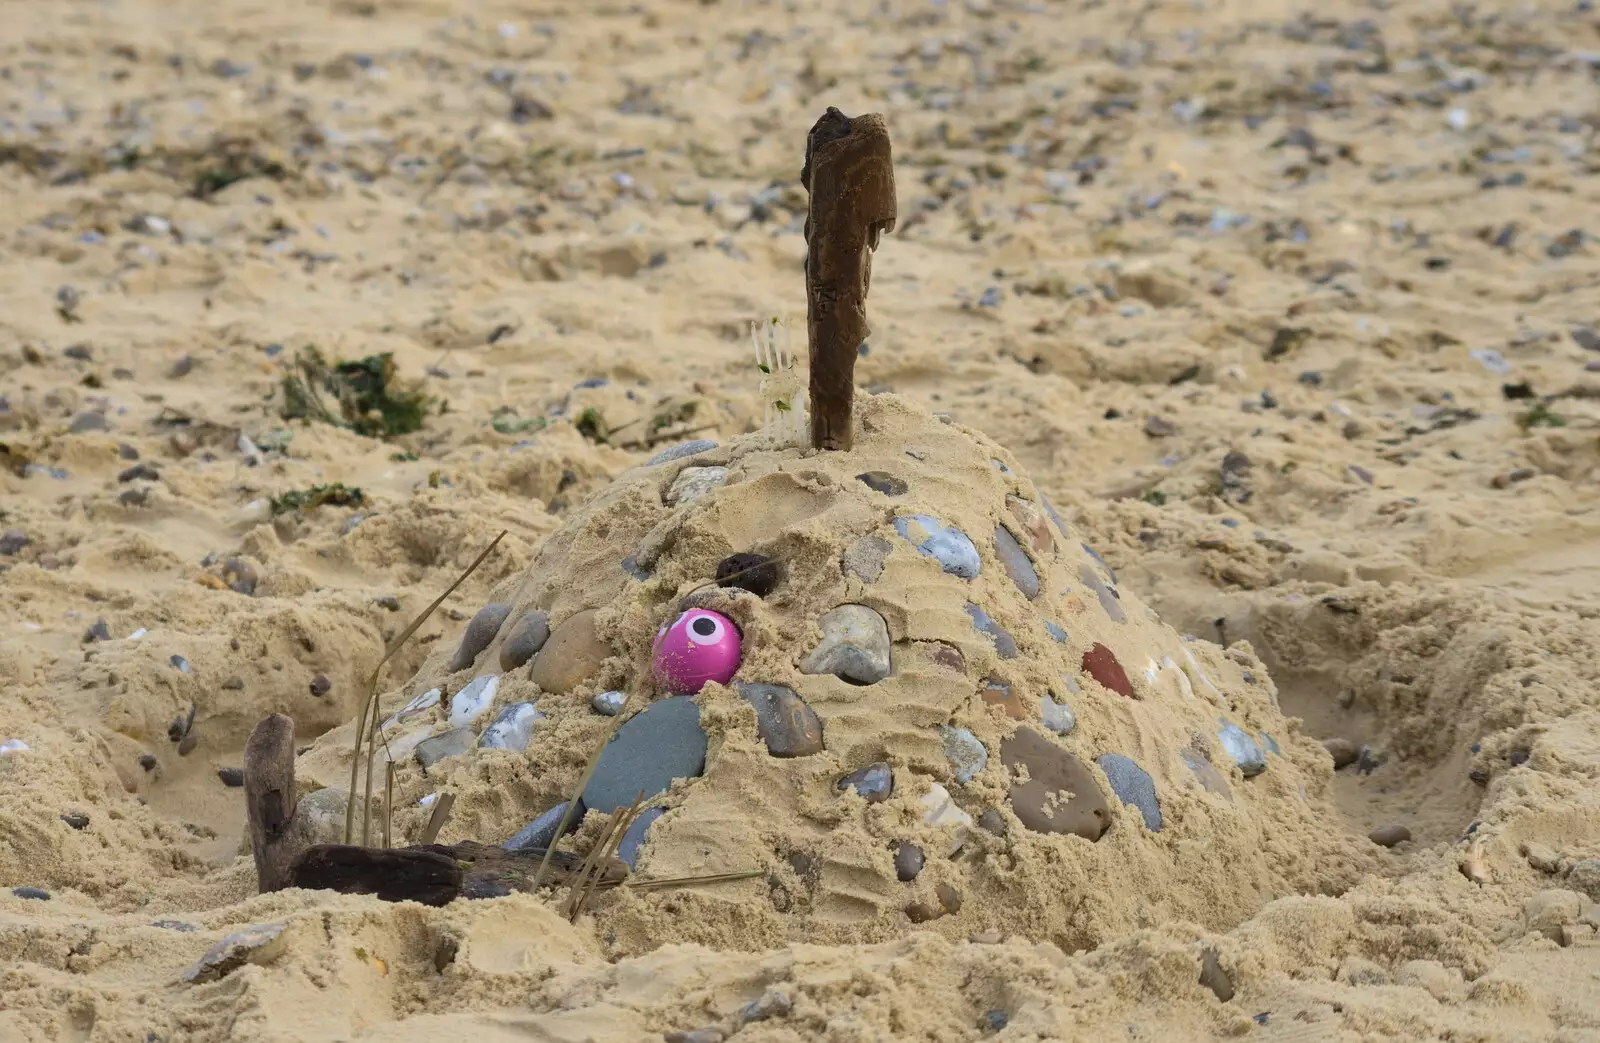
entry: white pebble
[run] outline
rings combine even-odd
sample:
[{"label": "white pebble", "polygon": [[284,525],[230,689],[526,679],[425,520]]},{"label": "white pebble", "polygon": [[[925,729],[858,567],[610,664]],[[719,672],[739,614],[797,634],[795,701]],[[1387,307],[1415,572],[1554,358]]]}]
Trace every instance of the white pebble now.
[{"label": "white pebble", "polygon": [[489,709],[493,702],[499,684],[499,674],[475,677],[453,697],[451,704],[451,712],[448,719],[451,727],[458,728],[467,726]]},{"label": "white pebble", "polygon": [[26,743],[19,739],[10,739],[0,742],[0,756],[8,755],[23,752],[27,752],[31,749]]}]

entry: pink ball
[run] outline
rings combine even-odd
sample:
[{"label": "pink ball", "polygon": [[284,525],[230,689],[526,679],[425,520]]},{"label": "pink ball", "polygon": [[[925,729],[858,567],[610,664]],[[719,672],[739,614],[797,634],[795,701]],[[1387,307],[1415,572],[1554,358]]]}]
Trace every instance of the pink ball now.
[{"label": "pink ball", "polygon": [[701,609],[693,609],[684,613],[673,623],[659,632],[653,647],[653,673],[658,683],[672,693],[697,694],[707,682],[728,683],[741,663],[741,637],[732,621],[717,612]]}]

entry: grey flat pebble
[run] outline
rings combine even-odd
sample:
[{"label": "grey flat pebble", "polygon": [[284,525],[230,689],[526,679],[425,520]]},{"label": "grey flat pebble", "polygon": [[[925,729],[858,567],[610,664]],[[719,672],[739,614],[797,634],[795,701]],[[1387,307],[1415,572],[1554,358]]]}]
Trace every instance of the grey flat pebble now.
[{"label": "grey flat pebble", "polygon": [[1040,491],[1038,499],[1048,515],[1063,536],[1069,536],[1069,530],[1050,500]]},{"label": "grey flat pebble", "polygon": [[621,712],[627,700],[627,695],[620,691],[612,691],[598,692],[591,700],[591,706],[596,712],[606,716],[615,716]]},{"label": "grey flat pebble", "polygon": [[448,722],[453,727],[459,728],[469,726],[492,706],[497,692],[500,676],[491,674],[474,678],[461,688],[451,700]]},{"label": "grey flat pebble", "polygon": [[1206,790],[1231,800],[1231,789],[1222,773],[1202,755],[1190,750],[1182,750],[1179,757],[1195,776],[1200,785]]},{"label": "grey flat pebble", "polygon": [[1040,591],[1040,582],[1036,571],[1026,553],[1012,534],[1002,526],[996,526],[994,534],[995,550],[1007,574],[1027,599],[1031,600],[1037,597]]},{"label": "grey flat pebble", "polygon": [[858,480],[871,489],[887,496],[896,497],[903,495],[908,491],[908,485],[904,480],[882,471],[871,471],[857,475]]},{"label": "grey flat pebble", "polygon": [[264,964],[278,958],[286,948],[285,924],[266,924],[254,926],[227,936],[211,947],[198,962],[183,973],[183,980],[191,985],[217,980],[247,963]]},{"label": "grey flat pebble", "polygon": [[47,890],[32,886],[20,886],[12,888],[12,893],[15,897],[27,900],[50,901],[51,895]]},{"label": "grey flat pebble", "polygon": [[921,848],[916,845],[908,843],[902,843],[897,846],[894,856],[894,862],[897,878],[902,882],[912,882],[922,869],[925,863],[925,856]]},{"label": "grey flat pebble", "polygon": [[1105,754],[1095,760],[1105,773],[1119,803],[1134,805],[1140,812],[1146,827],[1155,833],[1162,829],[1162,817],[1152,778],[1130,758],[1119,754]]},{"label": "grey flat pebble", "polygon": [[1068,640],[1068,635],[1066,631],[1058,625],[1049,620],[1043,620],[1043,625],[1048,634],[1058,643],[1066,643]]},{"label": "grey flat pebble", "polygon": [[414,748],[414,754],[419,764],[425,769],[430,768],[447,758],[463,754],[475,747],[477,737],[470,728],[456,728],[423,740]]},{"label": "grey flat pebble", "polygon": [[[555,841],[557,831],[570,803],[563,801],[537,817],[511,837],[503,846],[506,850],[516,853],[546,849]],[[586,810],[580,798],[577,809],[568,826],[568,832],[576,830],[582,821]]]},{"label": "grey flat pebble", "polygon": [[664,808],[649,808],[640,813],[624,832],[616,850],[616,857],[627,864],[631,870],[636,869],[641,852],[651,826],[666,813]]},{"label": "grey flat pebble", "polygon": [[1199,984],[1207,988],[1222,1002],[1230,1001],[1235,993],[1233,984],[1221,965],[1219,955],[1216,950],[1208,948],[1202,953],[1201,970],[1198,980]]},{"label": "grey flat pebble", "polygon": [[1088,588],[1094,592],[1102,608],[1114,623],[1124,623],[1128,620],[1120,601],[1101,578],[1097,570],[1090,564],[1086,562],[1080,565],[1079,572],[1080,579]]},{"label": "grey flat pebble", "polygon": [[386,730],[419,717],[439,704],[443,692],[440,688],[435,687],[417,696],[383,723],[382,728]]},{"label": "grey flat pebble", "polygon": [[940,725],[938,729],[945,754],[955,770],[955,779],[964,784],[969,782],[987,767],[988,757],[987,750],[971,731],[965,728]]},{"label": "grey flat pebble", "polygon": [[645,466],[653,466],[699,454],[718,447],[719,443],[713,440],[701,439],[686,442],[666,448],[657,453],[646,462]]},{"label": "grey flat pebble", "polygon": [[510,632],[500,648],[498,656],[502,672],[511,672],[528,663],[543,646],[550,634],[548,614],[542,611],[531,611],[523,615]]},{"label": "grey flat pebble", "polygon": [[800,669],[806,674],[832,674],[857,685],[871,685],[889,676],[892,668],[890,638],[886,621],[877,612],[863,605],[845,604],[826,613],[817,621],[822,633],[822,641],[801,660]]},{"label": "grey flat pebble", "polygon": [[1223,719],[1218,719],[1222,726],[1218,733],[1219,742],[1246,778],[1261,774],[1267,767],[1264,752],[1252,737],[1241,728]]},{"label": "grey flat pebble", "polygon": [[893,547],[888,541],[876,536],[865,536],[856,540],[846,551],[843,557],[843,568],[847,573],[855,575],[867,583],[875,582],[882,574],[886,560]]},{"label": "grey flat pebble", "polygon": [[782,685],[742,683],[738,685],[741,696],[756,710],[758,731],[772,756],[785,758],[808,756],[821,752],[824,747],[823,724],[819,717],[792,689]]},{"label": "grey flat pebble", "polygon": [[109,430],[110,426],[104,413],[96,411],[85,411],[74,417],[69,426],[69,432],[74,433],[102,432]]},{"label": "grey flat pebble", "polygon": [[0,555],[11,556],[17,555],[30,544],[30,539],[24,531],[17,529],[7,529],[0,536]]},{"label": "grey flat pebble", "polygon": [[1258,738],[1266,753],[1273,755],[1282,756],[1282,751],[1280,746],[1274,738],[1266,732],[1258,733]]},{"label": "grey flat pebble", "polygon": [[1066,735],[1072,732],[1076,725],[1075,713],[1068,706],[1058,702],[1048,694],[1040,697],[1041,722],[1049,730],[1060,735]]},{"label": "grey flat pebble", "polygon": [[1110,579],[1113,584],[1117,582],[1115,572],[1103,558],[1089,544],[1080,542],[1081,548],[1098,564],[1105,570]]},{"label": "grey flat pebble", "polygon": [[1014,639],[1006,630],[993,621],[981,607],[968,601],[965,608],[976,629],[992,636],[997,654],[1004,659],[1015,658],[1018,654],[1018,649]]},{"label": "grey flat pebble", "polygon": [[977,818],[978,825],[991,834],[1002,837],[1008,835],[1009,827],[1003,814],[994,808],[989,808],[982,811]]},{"label": "grey flat pebble", "polygon": [[545,718],[544,714],[537,710],[533,703],[524,701],[510,704],[503,708],[490,725],[484,729],[479,741],[480,747],[504,749],[519,753],[525,751],[531,740],[535,723]]},{"label": "grey flat pebble", "polygon": [[582,795],[585,806],[605,814],[631,805],[642,790],[646,800],[668,790],[675,778],[696,778],[704,771],[708,739],[699,721],[700,711],[691,696],[676,696],[653,703],[624,723],[603,751],[595,771]]},{"label": "grey flat pebble", "polygon": [[184,656],[178,654],[174,654],[169,659],[170,665],[181,672],[187,674],[191,672],[191,668],[189,662]]},{"label": "grey flat pebble", "polygon": [[840,793],[852,789],[869,803],[878,803],[888,799],[894,792],[894,778],[892,768],[888,763],[879,760],[837,779],[835,786]]},{"label": "grey flat pebble", "polygon": [[491,603],[482,607],[473,617],[464,631],[459,645],[447,669],[451,672],[467,669],[474,665],[477,657],[493,640],[512,610],[510,605],[503,603]]},{"label": "grey flat pebble", "polygon": [[707,496],[726,481],[729,471],[727,467],[714,466],[710,467],[686,467],[677,475],[669,489],[665,499],[669,507],[687,504]]},{"label": "grey flat pebble", "polygon": [[959,529],[927,515],[912,515],[896,518],[894,524],[897,532],[918,548],[919,552],[940,562],[943,571],[967,579],[974,579],[980,574],[980,559],[975,546],[967,535]]}]

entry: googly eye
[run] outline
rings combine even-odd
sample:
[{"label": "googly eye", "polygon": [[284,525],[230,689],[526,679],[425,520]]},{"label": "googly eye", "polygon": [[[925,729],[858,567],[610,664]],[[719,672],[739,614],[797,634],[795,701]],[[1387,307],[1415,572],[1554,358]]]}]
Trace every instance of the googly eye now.
[{"label": "googly eye", "polygon": [[698,615],[690,621],[686,629],[690,640],[696,644],[704,646],[718,643],[724,637],[724,627],[721,621],[710,615]]}]

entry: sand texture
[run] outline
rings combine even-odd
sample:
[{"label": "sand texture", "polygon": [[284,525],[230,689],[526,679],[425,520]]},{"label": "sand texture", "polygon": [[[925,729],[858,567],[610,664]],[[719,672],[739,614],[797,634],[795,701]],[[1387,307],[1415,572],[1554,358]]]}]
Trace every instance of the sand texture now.
[{"label": "sand texture", "polygon": [[[634,5],[363,0],[0,2],[0,1042],[933,1040],[1596,1041],[1600,1036],[1600,219],[1595,219],[1597,16],[1587,3],[1108,3],[896,0],[862,5],[649,0]],[[593,751],[614,734],[561,850],[588,856],[637,792],[646,810],[617,850],[631,872],[569,922],[566,887],[427,905],[300,889],[258,895],[239,773],[251,728],[274,712],[295,722],[298,845],[339,839],[365,682],[399,634],[503,531],[501,543],[381,669],[372,837],[414,844],[447,794],[442,843],[505,844],[575,793]],[[875,252],[850,452],[805,448],[804,134],[827,106],[883,114],[893,141],[899,222]],[[690,689],[662,680],[657,645],[700,665],[715,657],[687,637],[696,617],[734,628],[738,673]],[[752,346],[751,324],[802,356],[793,370]],[[742,871],[745,879],[652,890],[634,883]]]}]

